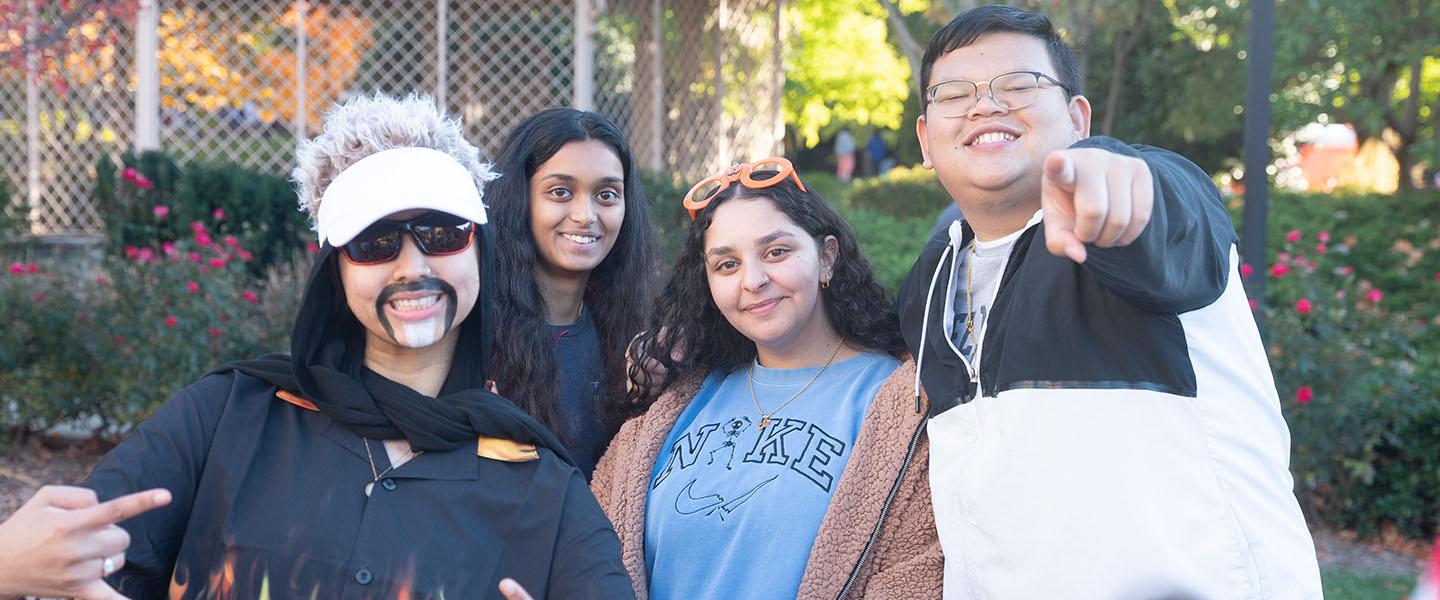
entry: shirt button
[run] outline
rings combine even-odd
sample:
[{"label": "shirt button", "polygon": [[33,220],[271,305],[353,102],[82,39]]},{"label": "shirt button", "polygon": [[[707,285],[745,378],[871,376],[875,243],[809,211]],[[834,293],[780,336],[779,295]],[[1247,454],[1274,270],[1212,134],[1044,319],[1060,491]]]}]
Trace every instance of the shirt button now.
[{"label": "shirt button", "polygon": [[381,480],[381,484],[384,489],[388,491],[393,491],[396,489],[397,485],[393,479],[388,478]]},{"label": "shirt button", "polygon": [[371,582],[373,578],[372,572],[370,570],[362,568],[355,573],[355,579],[360,585],[365,585]]}]

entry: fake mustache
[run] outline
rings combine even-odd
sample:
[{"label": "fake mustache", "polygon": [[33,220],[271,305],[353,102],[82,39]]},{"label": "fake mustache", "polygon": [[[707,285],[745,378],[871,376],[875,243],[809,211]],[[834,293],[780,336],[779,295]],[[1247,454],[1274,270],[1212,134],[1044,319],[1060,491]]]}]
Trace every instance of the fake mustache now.
[{"label": "fake mustache", "polygon": [[444,331],[448,332],[452,328],[457,302],[457,294],[455,288],[442,279],[434,278],[428,278],[413,282],[389,284],[379,293],[375,306],[376,313],[379,321],[391,338],[395,339],[393,327],[384,309],[393,296],[403,293],[423,291],[432,291],[442,293],[446,299],[446,312],[444,322]]}]

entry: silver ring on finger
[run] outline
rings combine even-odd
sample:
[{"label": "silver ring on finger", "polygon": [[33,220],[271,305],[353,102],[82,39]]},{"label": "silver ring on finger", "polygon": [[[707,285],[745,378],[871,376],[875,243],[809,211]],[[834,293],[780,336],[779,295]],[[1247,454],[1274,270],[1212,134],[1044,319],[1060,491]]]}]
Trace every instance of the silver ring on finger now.
[{"label": "silver ring on finger", "polygon": [[117,561],[117,557],[122,561],[124,554],[122,553],[113,557],[107,556],[102,561],[102,567],[103,577],[108,577],[117,571],[120,567],[121,563]]}]

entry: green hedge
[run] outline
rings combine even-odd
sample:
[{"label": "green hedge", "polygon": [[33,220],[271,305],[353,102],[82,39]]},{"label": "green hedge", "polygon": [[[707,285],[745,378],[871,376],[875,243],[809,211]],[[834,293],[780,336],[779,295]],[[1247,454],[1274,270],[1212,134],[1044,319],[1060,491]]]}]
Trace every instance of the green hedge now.
[{"label": "green hedge", "polygon": [[206,234],[216,241],[231,236],[251,255],[249,271],[258,277],[266,268],[289,258],[294,252],[315,241],[306,216],[298,210],[294,188],[284,177],[230,164],[191,163],[181,167],[168,154],[152,150],[138,155],[124,153],[118,166],[106,155],[96,162],[96,180],[91,197],[106,219],[108,248],[113,255],[128,247],[155,247],[195,235],[194,223],[207,224]]}]

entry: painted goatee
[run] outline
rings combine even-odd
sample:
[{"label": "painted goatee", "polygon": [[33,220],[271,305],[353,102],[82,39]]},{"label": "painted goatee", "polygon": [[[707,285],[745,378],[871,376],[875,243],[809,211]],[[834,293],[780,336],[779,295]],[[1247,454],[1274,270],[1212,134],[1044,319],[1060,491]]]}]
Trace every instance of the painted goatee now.
[{"label": "painted goatee", "polygon": [[[385,287],[377,297],[375,308],[378,321],[391,339],[399,343],[395,330],[385,310],[386,306],[395,295],[414,292],[427,291],[439,292],[444,296],[446,303],[445,311],[439,332],[435,333],[433,321],[429,319],[413,324],[407,322],[401,324],[405,334],[405,344],[414,347],[424,347],[443,337],[453,326],[457,303],[457,294],[455,288],[443,280],[432,278],[427,278],[416,282],[391,284]],[[424,340],[424,336],[434,334],[434,339]]]}]

